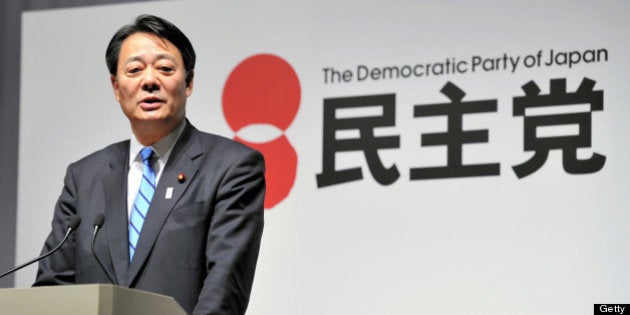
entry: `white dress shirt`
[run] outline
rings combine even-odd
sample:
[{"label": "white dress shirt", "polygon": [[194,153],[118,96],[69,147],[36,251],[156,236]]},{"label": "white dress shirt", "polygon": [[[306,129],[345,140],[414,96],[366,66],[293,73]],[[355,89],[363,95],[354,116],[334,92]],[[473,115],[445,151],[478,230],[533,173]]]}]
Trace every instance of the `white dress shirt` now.
[{"label": "white dress shirt", "polygon": [[[139,189],[142,177],[143,164],[140,152],[145,146],[139,143],[133,134],[130,138],[129,166],[127,198],[128,216],[129,217]],[[186,124],[185,118],[180,125],[169,134],[157,142],[150,146],[154,152],[151,161],[156,177],[156,187],[174,146],[182,132]]]}]

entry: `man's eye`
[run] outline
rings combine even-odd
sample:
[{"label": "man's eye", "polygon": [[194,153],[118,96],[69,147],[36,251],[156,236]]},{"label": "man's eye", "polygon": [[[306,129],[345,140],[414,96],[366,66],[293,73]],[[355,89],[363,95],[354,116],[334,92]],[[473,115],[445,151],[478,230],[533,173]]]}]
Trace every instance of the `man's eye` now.
[{"label": "man's eye", "polygon": [[171,67],[163,66],[164,67],[160,67],[159,69],[164,72],[171,72],[175,70]]},{"label": "man's eye", "polygon": [[127,71],[127,72],[131,74],[137,73],[141,71],[141,68],[132,68]]}]

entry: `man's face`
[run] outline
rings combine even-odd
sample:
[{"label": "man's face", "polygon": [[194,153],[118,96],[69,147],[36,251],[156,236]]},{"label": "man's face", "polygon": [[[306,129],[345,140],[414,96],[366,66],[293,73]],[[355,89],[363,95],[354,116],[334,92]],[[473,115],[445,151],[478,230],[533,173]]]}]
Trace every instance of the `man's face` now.
[{"label": "man's face", "polygon": [[130,121],[133,129],[148,128],[157,128],[168,131],[173,130],[185,115],[186,98],[192,94],[192,72],[190,81],[187,85],[186,79],[187,75],[181,54],[174,44],[166,39],[147,33],[134,33],[123,41],[118,59],[117,75],[111,77],[112,84],[116,98],[120,104],[123,111]]}]

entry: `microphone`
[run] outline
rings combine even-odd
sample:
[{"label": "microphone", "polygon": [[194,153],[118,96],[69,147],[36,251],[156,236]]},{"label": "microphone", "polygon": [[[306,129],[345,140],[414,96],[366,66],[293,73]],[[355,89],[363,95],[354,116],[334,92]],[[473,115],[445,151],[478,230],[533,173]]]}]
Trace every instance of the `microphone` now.
[{"label": "microphone", "polygon": [[95,244],[96,236],[98,232],[104,223],[105,217],[102,213],[97,213],[95,217],[93,225],[94,227],[93,236],[92,234],[91,252],[100,267],[104,273],[105,273],[111,284],[116,284],[112,277],[99,258],[96,254],[95,249],[94,250]]},{"label": "microphone", "polygon": [[58,250],[66,241],[69,237],[71,233],[75,231],[82,221],[79,215],[74,215],[70,218],[65,235],[61,242],[54,248],[50,251],[38,257],[16,267],[0,275],[0,278],[4,277],[7,275],[17,271],[25,267],[34,263],[47,257]]}]

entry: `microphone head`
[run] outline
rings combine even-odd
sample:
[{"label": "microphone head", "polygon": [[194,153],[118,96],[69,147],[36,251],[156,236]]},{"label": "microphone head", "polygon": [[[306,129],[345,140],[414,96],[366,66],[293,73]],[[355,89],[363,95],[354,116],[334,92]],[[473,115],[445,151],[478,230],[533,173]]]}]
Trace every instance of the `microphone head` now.
[{"label": "microphone head", "polygon": [[95,227],[99,227],[99,228],[103,225],[105,218],[105,216],[101,213],[97,213],[94,219],[94,222],[93,226]]},{"label": "microphone head", "polygon": [[81,221],[81,217],[78,215],[73,215],[70,219],[69,223],[68,224],[68,228],[74,230],[80,225]]}]

